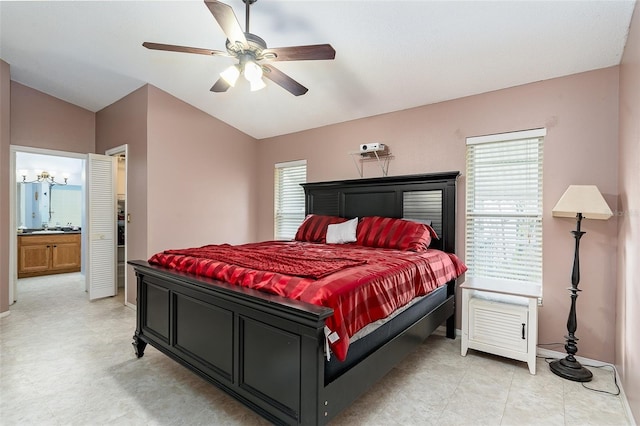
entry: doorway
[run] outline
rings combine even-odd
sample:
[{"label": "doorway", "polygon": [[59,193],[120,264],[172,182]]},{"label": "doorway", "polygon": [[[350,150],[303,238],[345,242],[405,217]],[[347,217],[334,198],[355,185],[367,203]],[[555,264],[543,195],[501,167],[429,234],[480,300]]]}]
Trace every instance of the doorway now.
[{"label": "doorway", "polygon": [[[10,146],[10,220],[9,285],[9,305],[18,300],[18,233],[44,229],[62,233],[62,229],[82,232],[81,225],[83,221],[84,211],[82,204],[82,194],[85,184],[83,174],[86,156],[82,154],[26,147]],[[84,248],[80,248],[80,256],[84,259]]]}]

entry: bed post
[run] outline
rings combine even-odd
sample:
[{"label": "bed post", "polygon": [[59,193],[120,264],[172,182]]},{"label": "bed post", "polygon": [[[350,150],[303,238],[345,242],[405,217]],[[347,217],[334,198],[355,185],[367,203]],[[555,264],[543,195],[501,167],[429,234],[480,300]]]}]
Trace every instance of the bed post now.
[{"label": "bed post", "polygon": [[[455,247],[456,237],[455,229],[456,213],[456,184],[459,174],[457,171],[452,179],[447,180],[444,189],[445,193],[443,199],[443,219],[445,222],[443,226],[444,237],[443,250],[450,253],[456,253]],[[447,285],[447,294],[454,297],[454,313],[446,320],[446,338],[455,339],[456,335],[455,324],[457,307],[455,303],[456,287],[456,280],[451,280]]]},{"label": "bed post", "polygon": [[[136,316],[137,322],[132,344],[137,358],[141,358],[144,354],[144,351],[147,345],[147,344],[140,336],[142,331],[142,327],[144,315],[144,311],[145,303],[137,303],[137,309]],[[143,295],[142,278],[140,273],[136,273],[137,289],[137,296],[138,302],[142,302]]]},{"label": "bed post", "polygon": [[454,309],[453,313],[446,321],[446,337],[451,339],[455,339],[456,337],[455,321],[456,317],[455,289],[456,285],[456,280],[453,280],[447,283],[447,295],[449,296],[454,295]]}]

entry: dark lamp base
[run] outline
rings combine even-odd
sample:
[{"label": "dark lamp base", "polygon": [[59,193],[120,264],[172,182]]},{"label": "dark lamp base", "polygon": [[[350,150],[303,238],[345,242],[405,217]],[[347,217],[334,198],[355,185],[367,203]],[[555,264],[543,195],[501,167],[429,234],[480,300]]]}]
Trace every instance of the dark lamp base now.
[{"label": "dark lamp base", "polygon": [[550,363],[550,368],[553,373],[563,378],[574,381],[581,382],[587,382],[591,381],[593,376],[591,372],[576,360],[570,360],[566,358],[557,360]]}]

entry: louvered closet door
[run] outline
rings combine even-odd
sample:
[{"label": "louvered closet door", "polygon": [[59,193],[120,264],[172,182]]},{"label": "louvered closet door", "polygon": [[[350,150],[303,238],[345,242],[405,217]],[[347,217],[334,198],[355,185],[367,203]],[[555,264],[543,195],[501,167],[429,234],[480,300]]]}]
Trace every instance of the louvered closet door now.
[{"label": "louvered closet door", "polygon": [[89,300],[92,300],[116,295],[116,203],[116,164],[115,157],[93,154],[89,154],[86,163],[87,188],[86,195],[87,206],[86,211],[87,258],[85,276],[88,281]]},{"label": "louvered closet door", "polygon": [[476,342],[523,353],[527,353],[528,331],[528,307],[519,305],[515,305],[476,298],[472,298],[469,303],[469,340]]}]

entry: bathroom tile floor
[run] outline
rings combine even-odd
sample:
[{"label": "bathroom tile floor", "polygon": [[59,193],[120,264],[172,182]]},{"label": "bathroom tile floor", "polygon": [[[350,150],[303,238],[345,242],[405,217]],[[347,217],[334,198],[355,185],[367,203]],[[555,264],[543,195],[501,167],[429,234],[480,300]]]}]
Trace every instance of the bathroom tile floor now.
[{"label": "bathroom tile floor", "polygon": [[[143,358],[136,360],[131,343],[135,325],[135,311],[123,305],[123,295],[92,302],[88,301],[80,273],[18,280],[18,302],[12,305],[10,315],[0,319],[0,425],[264,425],[269,424],[250,410],[153,348],[148,347]],[[536,376],[529,375],[526,364],[472,351],[465,357],[460,356],[460,341],[434,335],[377,384],[333,421],[334,425],[630,425],[620,397],[587,390],[581,384],[556,377],[549,370],[544,359],[538,359]],[[594,379],[588,386],[615,392],[611,370],[593,368]]]}]

